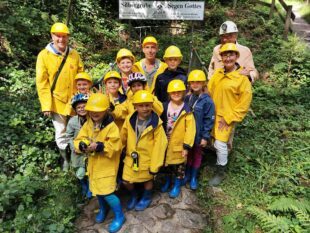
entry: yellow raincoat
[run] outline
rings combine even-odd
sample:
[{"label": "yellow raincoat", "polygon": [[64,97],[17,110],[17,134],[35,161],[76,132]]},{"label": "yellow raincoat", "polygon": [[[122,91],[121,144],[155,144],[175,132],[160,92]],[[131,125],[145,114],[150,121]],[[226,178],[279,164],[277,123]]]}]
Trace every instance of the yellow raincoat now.
[{"label": "yellow raincoat", "polygon": [[[153,179],[153,175],[150,173],[157,173],[162,165],[163,166],[166,148],[167,148],[167,140],[164,129],[163,129],[161,120],[156,113],[152,112],[151,119],[150,123],[148,124],[138,140],[136,139],[136,135],[135,131],[137,116],[137,112],[134,112],[132,115],[127,117],[123,126],[121,133],[121,135],[123,146],[126,146],[126,155],[124,161],[123,179],[131,183],[140,182],[145,182]],[[131,156],[132,151],[139,153],[138,162],[139,171],[133,171],[133,159]]]},{"label": "yellow raincoat", "polygon": [[[182,156],[183,149],[191,149],[193,145],[195,140],[196,130],[195,118],[189,107],[185,104],[178,117],[178,118],[174,124],[170,137],[166,154],[165,162],[165,166],[172,165],[181,164],[186,162],[186,158]],[[163,114],[161,117],[163,120],[166,128],[167,120],[167,113],[168,103],[165,104]]]},{"label": "yellow raincoat", "polygon": [[[113,117],[117,120],[125,120],[127,116],[131,115],[135,110],[133,103],[133,94],[131,97],[127,97],[126,101],[121,104],[115,106],[115,110],[112,113]],[[158,100],[156,96],[154,96],[153,109],[158,115],[162,115],[161,114],[163,111],[163,107],[162,103]]]},{"label": "yellow raincoat", "polygon": [[[240,68],[234,71],[225,74],[223,68],[217,69],[208,84],[208,90],[210,95],[214,102],[216,111],[215,125],[212,133],[215,138],[216,139],[224,142],[228,141],[235,122],[241,122],[247,113],[251,103],[252,97],[252,89],[251,84],[247,76],[242,75],[239,73],[242,68],[241,66]],[[219,121],[222,116],[226,122],[229,126],[229,130],[218,131]]]},{"label": "yellow raincoat", "polygon": [[84,124],[74,142],[74,147],[77,152],[81,152],[79,149],[79,144],[82,139],[87,139],[93,142],[103,142],[104,146],[104,152],[97,152],[93,155],[88,157],[88,164],[87,169],[90,182],[90,189],[92,192],[93,196],[98,195],[107,195],[114,192],[116,188],[116,178],[118,170],[120,158],[121,149],[122,145],[118,128],[114,122],[112,116],[107,115],[102,124],[103,125],[101,130],[95,131],[93,121],[89,118],[85,124]]},{"label": "yellow raincoat", "polygon": [[[153,78],[151,87],[145,89],[148,90],[152,93],[154,92],[155,85],[157,77],[159,74],[163,73],[168,66],[165,62],[160,61],[159,67],[155,74]],[[142,66],[143,63],[145,58],[144,58],[134,64],[132,70],[134,72],[139,72],[145,75],[145,73]]]},{"label": "yellow raincoat", "polygon": [[53,83],[55,75],[63,59],[64,55],[60,55],[56,54],[50,50],[47,45],[47,48],[43,49],[39,54],[37,59],[36,68],[36,83],[37,89],[42,111],[51,111],[63,115],[67,115],[66,104],[71,101],[71,96],[76,92],[76,88],[74,83],[74,79],[77,73],[82,72],[84,68],[81,60],[79,55],[76,50],[70,49],[67,59],[63,68],[59,76],[52,96],[51,91],[51,87]]}]

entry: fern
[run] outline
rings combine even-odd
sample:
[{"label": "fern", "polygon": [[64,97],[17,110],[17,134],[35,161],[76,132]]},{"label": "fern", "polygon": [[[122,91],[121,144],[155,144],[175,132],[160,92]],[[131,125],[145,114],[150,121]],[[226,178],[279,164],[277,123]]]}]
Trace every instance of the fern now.
[{"label": "fern", "polygon": [[308,213],[296,207],[293,207],[293,210],[297,219],[302,227],[306,229],[309,229],[310,227],[310,218]]},{"label": "fern", "polygon": [[273,211],[287,212],[291,212],[295,211],[296,207],[299,210],[301,210],[306,213],[309,212],[310,212],[310,203],[307,201],[302,201],[295,200],[291,198],[281,197],[281,198],[273,202],[268,208],[268,210]]},{"label": "fern", "polygon": [[274,232],[288,232],[290,227],[288,227],[292,224],[291,222],[288,218],[282,217],[278,217],[265,211],[260,209],[256,207],[249,207],[248,210],[249,212],[259,220],[260,220],[260,227],[267,232],[271,233]]}]

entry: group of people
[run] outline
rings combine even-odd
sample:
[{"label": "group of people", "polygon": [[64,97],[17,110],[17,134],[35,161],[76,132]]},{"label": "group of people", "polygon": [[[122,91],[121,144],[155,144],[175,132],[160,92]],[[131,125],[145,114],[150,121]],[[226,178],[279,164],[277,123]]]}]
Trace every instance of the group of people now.
[{"label": "group of people", "polygon": [[[54,125],[56,142],[63,160],[63,170],[67,171],[71,165],[80,182],[83,194],[89,198],[96,196],[99,203],[99,211],[96,217],[96,222],[103,223],[109,209],[113,210],[114,218],[109,227],[109,232],[118,232],[126,220],[119,199],[115,192],[121,184],[129,191],[130,195],[126,208],[130,210],[143,211],[151,204],[155,176],[159,173],[163,174],[163,182],[160,187],[160,192],[169,192],[169,198],[179,197],[183,185],[188,184],[193,191],[199,187],[197,177],[202,160],[203,148],[213,147],[217,155],[217,168],[208,185],[217,186],[224,180],[227,162],[236,123],[241,122],[249,109],[252,97],[251,83],[257,78],[258,74],[254,66],[252,55],[248,48],[237,43],[237,26],[231,21],[226,21],[220,27],[221,44],[215,47],[209,68],[208,79],[203,70],[192,70],[189,74],[180,66],[183,56],[179,48],[174,45],[169,46],[165,51],[162,61],[156,57],[158,46],[157,39],[150,35],[143,40],[142,49],[145,57],[137,62],[132,52],[124,48],[120,49],[116,55],[117,70],[109,71],[103,78],[103,90],[94,90],[92,79],[84,70],[83,64],[77,51],[68,46],[70,32],[66,24],[56,23],[50,29],[52,40],[38,55],[36,70],[36,84],[43,114],[51,117]],[[72,156],[68,159],[66,151],[70,146]],[[139,184],[143,187],[141,194],[138,188]]]}]

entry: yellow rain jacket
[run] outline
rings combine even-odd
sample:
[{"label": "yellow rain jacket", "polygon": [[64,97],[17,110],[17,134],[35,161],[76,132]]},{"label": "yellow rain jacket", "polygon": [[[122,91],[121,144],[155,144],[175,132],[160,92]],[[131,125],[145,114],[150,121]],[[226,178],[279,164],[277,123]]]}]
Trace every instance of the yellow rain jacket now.
[{"label": "yellow rain jacket", "polygon": [[[114,106],[114,107],[118,106],[125,102],[127,97],[123,94],[119,92],[119,97],[118,102],[115,102],[113,97],[110,93],[109,95],[109,99],[111,104],[112,103]],[[122,127],[123,126],[124,120],[126,118],[117,117],[119,118],[115,118],[115,124],[118,126],[119,130],[120,132]]]},{"label": "yellow rain jacket", "polygon": [[42,111],[51,111],[63,115],[67,115],[66,104],[71,101],[71,96],[76,92],[76,88],[74,84],[74,79],[77,73],[82,72],[84,68],[81,60],[79,55],[76,50],[70,49],[67,59],[63,68],[59,76],[52,96],[51,91],[51,87],[53,83],[55,75],[63,59],[64,55],[60,55],[55,53],[50,47],[49,45],[40,52],[37,59],[36,68],[36,83],[37,89]]},{"label": "yellow rain jacket", "polygon": [[[213,135],[216,139],[224,142],[228,141],[235,122],[241,122],[247,113],[251,103],[252,97],[252,89],[251,84],[247,76],[239,74],[242,67],[240,67],[236,70],[225,74],[223,68],[217,69],[208,84],[208,90],[210,95],[214,102],[216,111],[215,125],[213,131]],[[228,130],[224,130],[220,131],[218,129],[219,121],[222,116],[226,122],[226,123],[230,125]]]},{"label": "yellow rain jacket", "polygon": [[[124,161],[123,179],[131,183],[140,182],[145,182],[153,179],[153,175],[150,173],[157,173],[162,165],[163,166],[166,148],[167,148],[167,140],[165,132],[162,126],[162,122],[156,113],[152,112],[150,121],[143,132],[137,141],[135,130],[137,117],[137,112],[134,112],[132,115],[127,117],[123,126],[121,133],[121,135],[123,146],[126,146],[126,155]],[[131,152],[136,152],[139,154],[138,159],[138,165],[139,171],[133,171],[133,164],[134,162],[131,156]]]},{"label": "yellow rain jacket", "polygon": [[[182,156],[183,149],[187,149],[187,150],[191,149],[193,145],[195,140],[196,130],[195,118],[188,105],[184,104],[184,106],[179,115],[178,118],[174,124],[170,137],[170,139],[168,143],[168,147],[166,153],[165,162],[165,166],[177,164],[181,164],[186,162],[186,158]],[[164,123],[165,130],[167,126],[167,116],[168,102],[166,102],[164,107],[164,111],[161,117]]]},{"label": "yellow rain jacket", "polygon": [[[159,67],[153,77],[152,83],[151,87],[145,89],[150,91],[150,93],[153,93],[154,91],[156,80],[158,75],[164,72],[165,70],[168,66],[165,62],[160,61]],[[143,70],[143,65],[145,58],[144,58],[134,64],[132,70],[134,72],[139,72],[145,75],[144,68]]]},{"label": "yellow rain jacket", "polygon": [[120,158],[121,149],[122,145],[118,128],[114,122],[112,116],[109,115],[103,120],[101,129],[97,131],[94,130],[94,125],[92,120],[88,119],[81,129],[78,135],[74,141],[75,150],[79,153],[81,152],[79,149],[79,144],[82,139],[87,139],[92,142],[103,142],[104,146],[104,152],[97,152],[93,155],[89,156],[87,169],[90,182],[90,189],[92,192],[93,196],[98,195],[107,195],[114,192],[116,188],[116,178],[118,170]]},{"label": "yellow rain jacket", "polygon": [[[115,106],[115,110],[112,113],[113,117],[117,120],[121,120],[119,119],[125,120],[127,116],[131,115],[135,110],[133,103],[133,94],[131,97],[127,97],[126,101],[121,104]],[[163,107],[162,103],[158,100],[156,96],[154,96],[153,109],[158,115],[162,115],[161,114],[163,111]]]}]

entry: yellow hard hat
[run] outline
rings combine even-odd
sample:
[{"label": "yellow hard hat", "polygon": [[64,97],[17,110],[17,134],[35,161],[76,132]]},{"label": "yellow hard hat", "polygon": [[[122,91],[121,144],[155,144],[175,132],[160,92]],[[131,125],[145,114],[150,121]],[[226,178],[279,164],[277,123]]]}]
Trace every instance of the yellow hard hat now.
[{"label": "yellow hard hat", "polygon": [[112,78],[113,78],[121,80],[121,78],[120,74],[116,71],[109,71],[104,77],[104,83],[107,79]]},{"label": "yellow hard hat", "polygon": [[189,74],[188,78],[188,82],[199,81],[206,81],[206,77],[205,73],[201,70],[192,70]]},{"label": "yellow hard hat", "polygon": [[86,80],[92,83],[92,79],[89,74],[88,74],[85,72],[82,72],[78,73],[75,77],[75,81],[79,80],[83,79],[81,80]]},{"label": "yellow hard hat", "polygon": [[52,25],[51,30],[50,32],[53,33],[59,33],[70,34],[69,31],[68,27],[65,24],[61,23],[56,23]]},{"label": "yellow hard hat", "polygon": [[86,112],[87,111],[100,112],[106,111],[109,108],[110,104],[109,100],[107,96],[101,93],[93,93],[89,98],[85,107]]},{"label": "yellow hard hat", "polygon": [[228,51],[233,51],[237,53],[238,53],[238,55],[240,54],[236,45],[237,44],[231,43],[227,43],[223,45],[220,49],[220,54],[221,54]]},{"label": "yellow hard hat", "polygon": [[155,37],[151,36],[146,37],[143,41],[142,46],[143,48],[145,46],[145,44],[150,43],[156,44],[157,46],[158,43]]},{"label": "yellow hard hat", "polygon": [[164,59],[174,57],[182,59],[183,56],[179,48],[173,45],[171,46],[169,46],[165,51],[165,53],[163,57]]},{"label": "yellow hard hat", "polygon": [[145,90],[140,90],[136,92],[133,97],[133,104],[146,103],[152,103],[154,102],[154,98],[152,94],[149,92]]},{"label": "yellow hard hat", "polygon": [[181,80],[175,79],[177,80],[171,80],[173,81],[169,82],[167,90],[168,93],[180,91],[185,91],[186,89],[184,82]]},{"label": "yellow hard hat", "polygon": [[133,63],[135,62],[135,58],[131,51],[127,49],[123,48],[119,50],[116,57],[116,62],[119,62],[123,57],[127,57],[131,59]]}]

